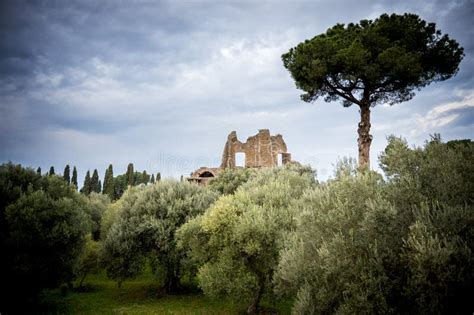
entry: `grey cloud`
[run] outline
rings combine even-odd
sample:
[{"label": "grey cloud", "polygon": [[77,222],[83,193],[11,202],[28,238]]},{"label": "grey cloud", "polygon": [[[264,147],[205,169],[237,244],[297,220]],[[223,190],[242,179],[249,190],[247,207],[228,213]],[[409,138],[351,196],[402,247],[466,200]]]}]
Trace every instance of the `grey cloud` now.
[{"label": "grey cloud", "polygon": [[[358,117],[357,108],[344,109],[340,104],[318,102],[309,105],[299,100],[299,93],[281,63],[280,55],[299,42],[322,32],[336,23],[356,22],[364,18],[373,18],[384,12],[413,12],[436,24],[465,47],[466,55],[456,78],[424,88],[412,101],[389,108],[374,108],[374,125],[385,126],[374,139],[374,156],[385,144],[384,134],[410,131],[401,122],[409,117],[428,112],[430,108],[459,99],[453,91],[472,90],[474,86],[473,8],[472,1],[445,2],[379,1],[201,1],[9,1],[0,3],[0,144],[2,148],[0,158],[46,167],[55,163],[59,170],[63,164],[74,162],[82,168],[105,168],[110,161],[125,169],[128,160],[159,170],[166,159],[170,175],[176,176],[187,173],[200,163],[212,163],[219,158],[225,137],[230,130],[236,130],[246,138],[260,128],[267,128],[283,134],[295,158],[314,162],[314,166],[329,169],[338,157],[356,154],[356,128]],[[466,129],[456,129],[451,125],[450,136],[466,137]],[[465,112],[456,123],[468,126],[472,115]],[[93,154],[93,146],[100,146],[99,150]]]},{"label": "grey cloud", "polygon": [[[452,111],[450,113],[459,115],[457,119],[453,121],[452,125],[456,126],[457,127],[469,127],[474,128],[474,107],[469,107],[471,108],[464,108]],[[468,136],[470,135],[465,135]]]}]

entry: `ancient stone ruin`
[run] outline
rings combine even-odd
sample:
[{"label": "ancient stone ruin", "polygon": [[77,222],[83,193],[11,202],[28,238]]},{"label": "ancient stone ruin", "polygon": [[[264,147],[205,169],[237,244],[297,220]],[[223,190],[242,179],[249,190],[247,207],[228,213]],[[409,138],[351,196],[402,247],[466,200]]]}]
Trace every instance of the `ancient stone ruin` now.
[{"label": "ancient stone ruin", "polygon": [[[227,168],[236,168],[236,153],[244,153],[245,157],[245,163],[243,167],[248,168],[274,167],[280,164],[285,164],[291,161],[291,154],[287,152],[287,147],[280,133],[272,137],[268,129],[261,129],[256,135],[249,137],[245,143],[238,140],[236,132],[232,131],[228,136],[226,144],[225,144],[220,167],[208,168],[210,167],[202,167],[192,173],[188,180],[192,182],[196,182],[202,184],[206,184],[215,177],[218,173]],[[281,155],[281,163],[278,162]]]}]

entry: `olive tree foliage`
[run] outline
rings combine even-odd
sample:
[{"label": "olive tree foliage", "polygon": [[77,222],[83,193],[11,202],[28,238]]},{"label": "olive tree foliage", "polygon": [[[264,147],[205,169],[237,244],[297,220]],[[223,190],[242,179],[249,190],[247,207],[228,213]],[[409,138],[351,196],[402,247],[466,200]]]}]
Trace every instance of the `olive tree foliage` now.
[{"label": "olive tree foliage", "polygon": [[299,213],[295,231],[288,237],[274,281],[278,293],[296,296],[293,314],[339,313],[343,314],[366,313],[404,313],[427,314],[468,313],[474,305],[468,294],[473,291],[474,211],[472,199],[472,181],[474,158],[472,141],[443,143],[438,136],[421,148],[409,148],[403,139],[390,137],[388,145],[380,157],[381,167],[385,172],[386,180],[372,172],[362,172],[353,166],[343,165],[336,173],[336,178],[309,191],[295,204],[295,212]]},{"label": "olive tree foliage", "polygon": [[364,173],[353,176],[351,168],[339,172],[335,179],[305,192],[301,199],[294,205],[294,212],[298,214],[296,230],[287,239],[274,280],[277,292],[296,296],[293,314],[316,314],[333,313],[348,314],[389,313],[390,309],[385,298],[387,290],[390,286],[386,272],[383,267],[384,261],[391,259],[390,222],[394,217],[395,209],[388,201],[384,200],[380,186],[382,176],[372,173]]},{"label": "olive tree foliage", "polygon": [[474,287],[474,205],[454,206],[443,204],[432,207],[425,204],[414,210],[414,219],[405,238],[401,258],[402,264],[407,267],[406,282],[404,286],[404,298],[409,305],[412,313],[425,314],[466,314],[472,311],[474,304],[472,300],[472,294]]},{"label": "olive tree foliage", "polygon": [[107,208],[110,203],[110,198],[106,195],[94,192],[91,192],[86,198],[87,202],[85,210],[90,219],[91,227],[91,233],[93,241],[97,241],[101,239],[101,226],[102,218]]},{"label": "olive tree foliage", "polygon": [[104,240],[107,235],[111,227],[115,221],[117,221],[120,214],[123,209],[128,209],[132,207],[139,195],[139,192],[144,188],[141,186],[132,186],[124,192],[120,199],[112,203],[109,203],[105,211],[102,216],[101,223],[101,234]]},{"label": "olive tree foliage", "polygon": [[310,169],[292,165],[280,168],[261,170],[246,183],[242,185],[232,194],[222,196],[202,215],[191,220],[178,230],[179,246],[187,250],[188,257],[199,267],[198,274],[199,285],[208,296],[227,296],[248,302],[248,313],[256,313],[262,295],[266,292],[271,292],[270,280],[278,261],[283,236],[294,227],[294,214],[289,205],[307,188],[315,185],[314,173]]},{"label": "olive tree foliage", "polygon": [[295,81],[297,88],[304,91],[301,97],[303,101],[311,102],[323,96],[326,102],[341,100],[344,107],[348,107],[354,104],[358,106],[360,111],[360,119],[358,131],[359,162],[360,166],[368,166],[370,146],[372,142],[370,116],[370,108],[383,103],[395,104],[410,100],[415,95],[414,91],[428,85],[433,82],[447,80],[456,74],[460,63],[464,55],[463,48],[446,34],[442,34],[433,23],[427,23],[414,14],[405,14],[401,15],[393,14],[389,15],[385,14],[374,20],[363,20],[356,24],[351,23],[347,25],[337,24],[323,33],[301,43],[282,56],[284,65]]},{"label": "olive tree foliage", "polygon": [[232,194],[236,191],[238,187],[247,182],[251,177],[255,175],[256,170],[252,168],[239,168],[233,169],[229,168],[222,171],[224,172],[219,173],[217,177],[212,180],[209,184],[209,188],[216,191],[220,192],[222,194]]},{"label": "olive tree foliage", "polygon": [[9,224],[10,240],[19,259],[14,266],[14,270],[25,276],[29,284],[44,285],[49,288],[64,282],[71,281],[73,277],[72,269],[85,241],[85,233],[88,227],[86,218],[84,214],[84,201],[79,198],[75,199],[68,197],[63,197],[55,199],[42,189],[23,196],[15,203],[9,206],[6,211],[6,217]]},{"label": "olive tree foliage", "polygon": [[81,254],[80,254],[78,262],[76,266],[76,271],[75,269],[76,274],[79,278],[79,288],[83,288],[83,283],[85,279],[88,274],[93,273],[99,271],[100,265],[100,245],[98,241],[96,241],[89,235],[86,242],[85,246]]},{"label": "olive tree foliage", "polygon": [[470,141],[454,141],[447,143],[442,142],[439,135],[435,135],[431,140],[425,143],[424,147],[409,147],[405,140],[392,136],[388,137],[388,144],[379,157],[381,169],[384,171],[387,181],[385,192],[387,199],[397,207],[397,218],[394,222],[397,226],[399,243],[407,235],[410,226],[415,220],[415,208],[419,208],[422,203],[426,204],[432,209],[439,203],[451,206],[473,205],[474,201],[474,144]]},{"label": "olive tree foliage", "polygon": [[435,200],[453,205],[474,204],[474,141],[451,141],[443,144],[439,135],[434,135],[432,139],[425,143],[424,147],[409,147],[404,139],[392,136],[388,137],[388,145],[380,156],[380,165],[388,178],[390,183],[389,197],[401,207],[405,207],[410,204]]},{"label": "olive tree foliage", "polygon": [[135,247],[130,231],[118,225],[123,212],[130,210],[136,202],[144,188],[143,186],[131,186],[125,191],[120,199],[113,203],[109,204],[102,218],[101,225],[101,234],[103,238],[101,253],[101,263],[105,268],[108,277],[117,281],[119,288],[124,280],[134,278],[141,272],[144,261],[142,255],[135,255],[134,251],[138,251]]},{"label": "olive tree foliage", "polygon": [[396,228],[394,237],[401,243],[402,250],[397,269],[405,278],[403,299],[410,305],[415,306],[418,313],[466,313],[473,309],[474,305],[469,297],[469,292],[473,292],[474,274],[473,260],[474,245],[474,143],[470,140],[450,141],[445,143],[436,135],[422,147],[409,147],[404,139],[389,136],[387,147],[380,157],[380,164],[388,179],[385,189],[387,197],[397,208]]},{"label": "olive tree foliage", "polygon": [[[62,283],[68,283],[74,279],[74,269],[85,242],[85,236],[89,229],[89,220],[85,213],[87,200],[75,191],[74,187],[69,185],[59,176],[40,176],[33,170],[23,168],[19,165],[5,164],[0,166],[1,223],[2,249],[2,291],[6,293],[3,298],[5,304],[10,304],[17,309],[35,301],[42,289],[56,287]],[[5,309],[9,307],[4,305]]]},{"label": "olive tree foliage", "polygon": [[139,189],[129,189],[120,201],[119,209],[112,224],[109,228],[104,243],[103,251],[107,269],[108,275],[120,282],[126,279],[136,276],[142,269],[146,261],[152,262],[152,270],[164,272],[161,275],[164,280],[163,289],[167,292],[179,290],[180,280],[184,273],[184,251],[176,246],[175,231],[188,220],[203,213],[217,197],[217,193],[203,187],[185,182],[180,182],[165,180],[152,185],[145,186]]}]

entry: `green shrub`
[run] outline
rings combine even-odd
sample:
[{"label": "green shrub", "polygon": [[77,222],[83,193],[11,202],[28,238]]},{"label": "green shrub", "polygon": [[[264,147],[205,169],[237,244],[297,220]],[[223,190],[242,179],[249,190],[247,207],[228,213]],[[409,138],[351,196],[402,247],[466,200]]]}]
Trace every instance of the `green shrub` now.
[{"label": "green shrub", "polygon": [[87,206],[85,210],[89,217],[91,222],[91,234],[94,241],[99,241],[101,238],[101,230],[102,218],[106,210],[110,203],[110,198],[106,195],[94,192],[91,192],[87,197]]},{"label": "green shrub", "polygon": [[473,291],[474,275],[474,206],[451,206],[441,205],[429,208],[426,204],[422,206],[414,211],[415,221],[409,228],[409,232],[404,241],[403,253],[401,257],[403,264],[407,266],[407,282],[404,290],[406,298],[412,306],[412,311],[421,314],[468,314],[474,305],[471,300],[470,296]]},{"label": "green shrub", "polygon": [[123,201],[119,201],[120,208],[115,215],[115,220],[108,230],[103,247],[103,258],[106,265],[108,275],[112,278],[117,280],[119,284],[125,279],[135,277],[142,269],[147,259],[155,264],[151,269],[163,271],[164,287],[165,291],[176,291],[179,287],[179,282],[184,272],[184,252],[176,247],[175,231],[189,219],[203,213],[216,198],[218,194],[206,188],[185,182],[165,181],[133,190],[127,190]]},{"label": "green shrub", "polygon": [[400,285],[400,296],[393,296],[393,301],[405,301],[399,304],[406,307],[402,311],[412,311],[415,304],[417,313],[464,313],[471,310],[474,306],[466,292],[472,292],[474,267],[472,267],[474,237],[472,228],[474,196],[474,143],[469,140],[451,141],[445,144],[437,134],[422,147],[409,148],[405,141],[399,138],[390,137],[387,147],[380,157],[381,166],[384,170],[388,179],[385,190],[388,200],[396,206],[397,216],[393,223],[396,227],[393,237],[398,241],[397,248],[402,248],[399,259],[393,262],[391,268],[398,272]]},{"label": "green shrub", "polygon": [[474,142],[468,141],[452,141],[448,143],[441,142],[439,136],[426,143],[424,147],[409,148],[405,140],[393,136],[388,138],[388,145],[380,157],[380,165],[388,179],[388,198],[400,208],[408,208],[417,203],[438,201],[453,205],[474,204]]},{"label": "green shrub", "polygon": [[213,190],[217,191],[222,194],[232,194],[236,191],[238,187],[247,182],[250,178],[256,174],[257,170],[252,168],[239,168],[235,169],[226,169],[222,172],[218,174],[218,176],[209,183],[209,188]]},{"label": "green shrub", "polygon": [[[89,228],[89,220],[85,214],[86,200],[61,178],[57,176],[50,176],[39,178],[31,177],[35,180],[28,185],[27,190],[22,192],[16,201],[7,206],[4,215],[5,224],[4,255],[5,269],[3,269],[2,285],[7,293],[7,303],[20,300],[19,305],[24,306],[34,301],[42,289],[56,287],[63,283],[71,282],[74,277],[74,269],[85,242],[85,236]],[[11,185],[14,192],[18,186]],[[23,173],[30,173],[28,169]]]},{"label": "green shrub", "polygon": [[473,291],[474,266],[473,261],[474,239],[473,184],[474,164],[473,143],[469,141],[455,141],[443,144],[438,136],[420,148],[409,148],[405,141],[391,136],[388,146],[380,158],[382,168],[385,172],[386,180],[372,172],[359,173],[350,161],[339,165],[334,179],[309,191],[296,203],[294,212],[299,214],[295,232],[290,234],[283,251],[274,281],[277,293],[297,296],[292,313],[299,314],[339,313],[343,314],[364,313],[460,314],[469,312],[474,308],[468,293]]},{"label": "green shrub", "polygon": [[224,195],[201,216],[191,220],[178,230],[179,245],[187,250],[194,263],[200,265],[198,276],[199,284],[205,294],[212,296],[228,296],[236,299],[248,301],[248,314],[257,311],[259,302],[263,293],[271,291],[270,282],[274,269],[277,265],[283,236],[294,227],[294,214],[289,205],[306,189],[315,184],[313,171],[295,166],[288,167],[269,169],[260,171],[246,183],[240,186],[233,195]]},{"label": "green shrub", "polygon": [[337,178],[306,192],[294,206],[294,212],[298,214],[297,228],[287,239],[274,280],[277,292],[297,296],[293,310],[295,314],[348,313],[387,313],[391,310],[385,299],[388,277],[383,267],[385,261],[392,259],[390,236],[390,221],[394,218],[395,212],[394,207],[384,199],[380,189],[381,177],[375,173],[358,174],[354,175],[347,169],[338,172]]},{"label": "green shrub", "polygon": [[98,271],[100,266],[100,246],[99,242],[95,241],[90,235],[87,239],[86,244],[80,256],[76,269],[76,273],[80,279],[79,286],[81,288],[83,288],[83,283],[86,277],[89,273],[93,273]]}]

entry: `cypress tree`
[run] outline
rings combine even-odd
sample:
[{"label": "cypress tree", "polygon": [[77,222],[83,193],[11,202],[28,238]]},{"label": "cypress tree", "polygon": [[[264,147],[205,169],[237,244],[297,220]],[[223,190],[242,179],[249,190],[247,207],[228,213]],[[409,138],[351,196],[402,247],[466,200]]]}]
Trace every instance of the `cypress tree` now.
[{"label": "cypress tree", "polygon": [[134,167],[133,163],[129,163],[129,164],[127,168],[126,179],[127,185],[132,186],[134,185]]},{"label": "cypress tree", "polygon": [[103,193],[108,195],[111,199],[114,199],[115,191],[113,173],[113,167],[111,163],[106,171],[104,178]]},{"label": "cypress tree", "polygon": [[82,189],[82,193],[86,195],[89,195],[91,191],[91,182],[90,171],[88,170],[85,177],[84,184]]},{"label": "cypress tree", "polygon": [[63,179],[68,183],[70,183],[70,166],[68,165],[67,164],[64,170],[63,177]]},{"label": "cypress tree", "polygon": [[142,173],[142,178],[141,182],[146,185],[147,184],[149,180],[149,176],[146,171],[145,169]]},{"label": "cypress tree", "polygon": [[108,167],[105,171],[104,178],[103,188],[102,193],[105,194],[106,188],[108,184],[109,171]]},{"label": "cypress tree", "polygon": [[55,173],[54,166],[51,166],[49,172],[49,176],[55,175]]},{"label": "cypress tree", "polygon": [[101,193],[102,189],[102,184],[101,180],[99,180],[98,185],[98,191],[96,192]]},{"label": "cypress tree", "polygon": [[153,183],[151,184],[155,183],[155,178],[153,173],[151,176],[150,183]]},{"label": "cypress tree", "polygon": [[90,183],[90,191],[93,192],[99,193],[100,192],[99,179],[98,173],[97,169],[94,169],[93,175],[92,175]]},{"label": "cypress tree", "polygon": [[77,175],[77,170],[75,165],[73,169],[71,182],[76,188],[76,189],[78,188]]},{"label": "cypress tree", "polygon": [[37,174],[40,175],[41,175],[41,170],[42,172],[41,167],[38,167],[37,170]]},{"label": "cypress tree", "polygon": [[156,176],[156,180],[158,183],[161,179],[161,174],[159,171]]}]

